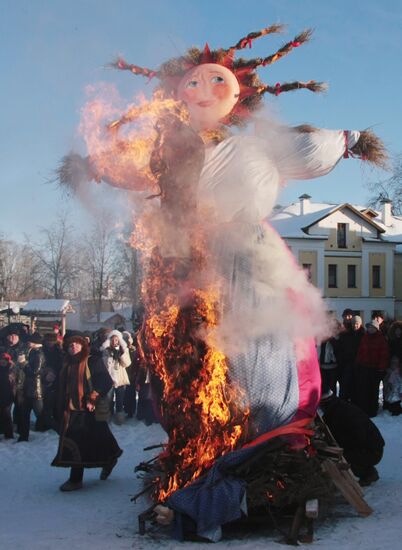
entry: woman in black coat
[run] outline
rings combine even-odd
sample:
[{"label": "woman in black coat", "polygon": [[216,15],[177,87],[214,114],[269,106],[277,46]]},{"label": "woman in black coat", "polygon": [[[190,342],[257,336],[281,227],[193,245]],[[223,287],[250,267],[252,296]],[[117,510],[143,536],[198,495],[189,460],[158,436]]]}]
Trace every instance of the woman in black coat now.
[{"label": "woman in black coat", "polygon": [[11,408],[14,401],[15,393],[15,376],[13,364],[11,357],[7,352],[1,352],[0,355],[0,425],[5,438],[6,439],[13,439],[13,426],[11,412]]},{"label": "woman in black coat", "polygon": [[105,417],[100,418],[101,406],[105,404],[108,412],[106,396],[112,385],[112,381],[102,361],[98,357],[91,361],[87,340],[79,336],[73,336],[65,341],[64,346],[66,353],[65,363],[60,373],[59,386],[59,403],[61,419],[61,426],[58,452],[51,465],[71,468],[70,478],[60,486],[60,491],[72,491],[82,488],[82,483],[84,468],[102,468],[100,477],[103,481],[108,477],[122,452],[111,432]]}]

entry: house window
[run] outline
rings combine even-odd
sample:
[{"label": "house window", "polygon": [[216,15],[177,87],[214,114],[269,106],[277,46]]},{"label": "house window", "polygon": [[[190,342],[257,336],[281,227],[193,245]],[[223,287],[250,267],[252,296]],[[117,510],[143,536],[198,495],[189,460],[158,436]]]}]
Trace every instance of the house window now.
[{"label": "house window", "polygon": [[302,265],[303,269],[306,273],[308,281],[312,282],[312,264],[310,263],[303,263]]},{"label": "house window", "polygon": [[346,248],[346,228],[347,224],[343,223],[338,223],[337,226],[337,244],[338,248]]},{"label": "house window", "polygon": [[347,266],[347,282],[348,288],[356,288],[356,266],[357,265],[351,264]]},{"label": "house window", "polygon": [[337,288],[337,265],[335,264],[329,264],[328,267],[328,287],[331,288]]},{"label": "house window", "polygon": [[379,265],[373,265],[372,268],[372,287],[375,288],[381,288],[381,266]]}]

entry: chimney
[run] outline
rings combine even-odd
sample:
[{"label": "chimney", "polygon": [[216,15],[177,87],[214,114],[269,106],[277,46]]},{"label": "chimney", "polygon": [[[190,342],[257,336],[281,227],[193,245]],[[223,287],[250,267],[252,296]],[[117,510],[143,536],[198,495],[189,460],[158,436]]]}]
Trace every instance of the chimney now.
[{"label": "chimney", "polygon": [[391,220],[392,216],[391,212],[392,202],[390,199],[385,198],[380,201],[380,202],[382,206],[382,222],[385,226],[389,226],[393,225]]},{"label": "chimney", "polygon": [[300,215],[303,215],[309,212],[309,208],[311,196],[307,194],[304,194],[299,197],[300,205]]}]

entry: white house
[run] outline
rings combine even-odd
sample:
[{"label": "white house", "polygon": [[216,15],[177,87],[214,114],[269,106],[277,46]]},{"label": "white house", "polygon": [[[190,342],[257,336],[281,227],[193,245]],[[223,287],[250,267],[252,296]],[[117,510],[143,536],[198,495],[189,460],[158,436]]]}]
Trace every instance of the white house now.
[{"label": "white house", "polygon": [[309,195],[301,195],[298,202],[276,209],[273,215],[268,221],[284,239],[298,262],[307,271],[312,282],[322,290],[329,310],[334,311],[339,318],[343,310],[348,307],[360,314],[365,321],[369,320],[373,311],[378,310],[384,311],[390,317],[402,318],[402,247],[397,245],[402,244],[402,217],[391,215],[391,201],[383,201],[381,213],[366,207],[353,205],[348,203],[339,204],[313,203]]}]

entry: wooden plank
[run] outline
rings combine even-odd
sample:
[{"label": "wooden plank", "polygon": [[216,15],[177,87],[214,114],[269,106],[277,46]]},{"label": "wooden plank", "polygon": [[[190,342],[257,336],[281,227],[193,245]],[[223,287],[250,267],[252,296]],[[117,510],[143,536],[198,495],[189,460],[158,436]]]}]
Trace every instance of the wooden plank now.
[{"label": "wooden plank", "polygon": [[298,546],[299,532],[303,522],[304,516],[304,506],[298,506],[291,525],[288,537],[286,539],[286,544]]},{"label": "wooden plank", "polygon": [[364,498],[364,492],[362,488],[359,484],[358,482],[351,471],[349,467],[348,469],[344,470],[346,469],[341,470],[342,474],[348,481],[353,487],[357,494]]},{"label": "wooden plank", "polygon": [[[356,492],[362,497],[364,497],[364,493],[361,487],[356,480],[351,471],[348,463],[342,454],[339,459],[343,467],[339,468],[345,472],[344,478],[348,480],[353,487]],[[317,411],[317,420],[318,422],[324,430],[327,438],[330,444],[330,448],[336,448],[341,449],[332,433],[320,414]]]},{"label": "wooden plank", "polygon": [[373,511],[364,499],[363,496],[356,491],[355,482],[350,473],[344,470],[340,471],[335,463],[329,459],[322,462],[322,466],[323,470],[328,473],[329,476],[335,485],[345,498],[357,511],[363,517],[370,515]]}]

